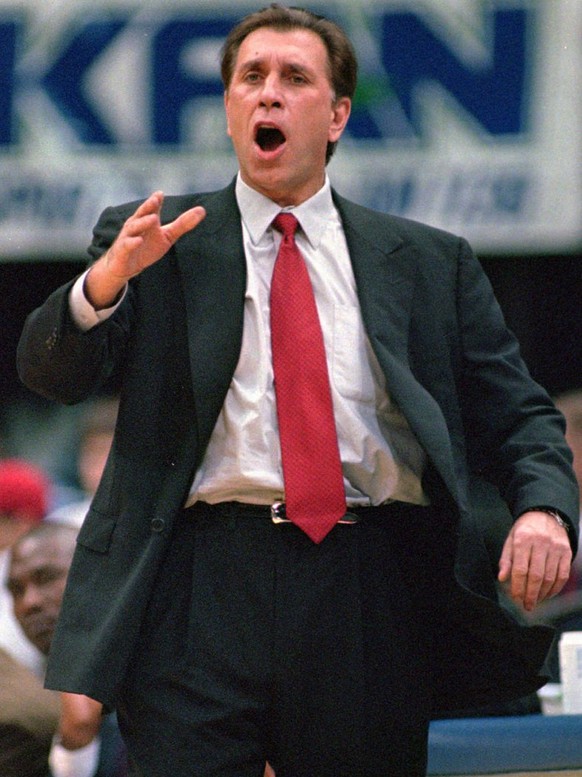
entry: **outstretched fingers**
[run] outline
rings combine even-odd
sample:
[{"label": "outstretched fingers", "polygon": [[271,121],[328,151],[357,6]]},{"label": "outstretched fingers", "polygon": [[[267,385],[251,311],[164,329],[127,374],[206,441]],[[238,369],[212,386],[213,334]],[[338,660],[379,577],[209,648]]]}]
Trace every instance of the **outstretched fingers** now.
[{"label": "outstretched fingers", "polygon": [[206,217],[206,210],[201,206],[196,206],[181,214],[172,222],[163,227],[166,237],[170,244],[174,244],[182,236],[196,227]]},{"label": "outstretched fingers", "polygon": [[145,200],[124,223],[119,234],[109,249],[92,267],[85,281],[85,293],[95,308],[100,309],[111,306],[128,280],[161,259],[180,237],[198,225],[207,214],[202,206],[193,207],[181,214],[173,221],[162,226],[160,215],[164,197],[162,191],[156,191]]},{"label": "outstretched fingers", "polygon": [[131,237],[142,235],[157,224],[159,223],[161,207],[164,199],[164,195],[161,191],[157,191],[148,197],[125,222],[120,233]]}]

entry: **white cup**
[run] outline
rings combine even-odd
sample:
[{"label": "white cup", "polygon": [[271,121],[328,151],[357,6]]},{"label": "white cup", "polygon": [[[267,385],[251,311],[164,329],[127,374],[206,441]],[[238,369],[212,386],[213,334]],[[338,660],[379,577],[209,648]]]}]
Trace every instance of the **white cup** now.
[{"label": "white cup", "polygon": [[582,631],[563,632],[560,638],[559,647],[559,654],[560,670],[563,699],[563,713],[568,714],[582,714]]},{"label": "white cup", "polygon": [[559,715],[563,714],[563,698],[562,685],[559,683],[548,683],[537,691],[540,702],[543,715]]}]

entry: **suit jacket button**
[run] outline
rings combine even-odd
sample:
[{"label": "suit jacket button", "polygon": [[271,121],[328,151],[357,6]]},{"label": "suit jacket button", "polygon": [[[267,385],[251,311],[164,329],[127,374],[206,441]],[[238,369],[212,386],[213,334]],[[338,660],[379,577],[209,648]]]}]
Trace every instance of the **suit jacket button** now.
[{"label": "suit jacket button", "polygon": [[165,523],[164,519],[160,518],[154,518],[151,522],[151,531],[158,533],[162,532],[165,528]]},{"label": "suit jacket button", "polygon": [[58,338],[57,330],[55,326],[51,332],[48,338],[46,339],[45,344],[48,350],[52,350],[55,346],[57,342]]}]

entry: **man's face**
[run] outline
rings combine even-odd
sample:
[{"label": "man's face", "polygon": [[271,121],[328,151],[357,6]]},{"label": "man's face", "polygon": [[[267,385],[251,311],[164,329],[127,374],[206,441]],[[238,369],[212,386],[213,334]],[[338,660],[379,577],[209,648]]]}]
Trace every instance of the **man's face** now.
[{"label": "man's face", "polygon": [[71,560],[71,544],[56,537],[40,538],[32,537],[23,539],[13,550],[7,587],[13,597],[13,607],[15,616],[29,641],[44,654],[48,654],[60,608],[66,580]]},{"label": "man's face", "polygon": [[279,31],[269,28],[260,28],[247,36],[240,46],[230,85],[225,95],[228,134],[232,140],[243,180],[250,186],[283,206],[300,204],[318,191],[324,183],[327,142],[338,141],[350,114],[350,100],[345,98],[335,101],[329,75],[327,50],[318,35],[308,30]]}]

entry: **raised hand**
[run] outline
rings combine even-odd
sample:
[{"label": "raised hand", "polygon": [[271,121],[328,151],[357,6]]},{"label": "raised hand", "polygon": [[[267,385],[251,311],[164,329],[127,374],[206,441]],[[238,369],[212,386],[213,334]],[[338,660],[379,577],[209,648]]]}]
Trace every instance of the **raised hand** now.
[{"label": "raised hand", "polygon": [[159,190],[146,199],[126,221],[116,239],[109,249],[92,267],[85,280],[85,292],[90,302],[98,309],[111,306],[128,280],[159,260],[182,235],[196,227],[204,218],[206,213],[203,207],[197,206],[185,211],[169,224],[161,225],[160,214],[164,196]]}]

